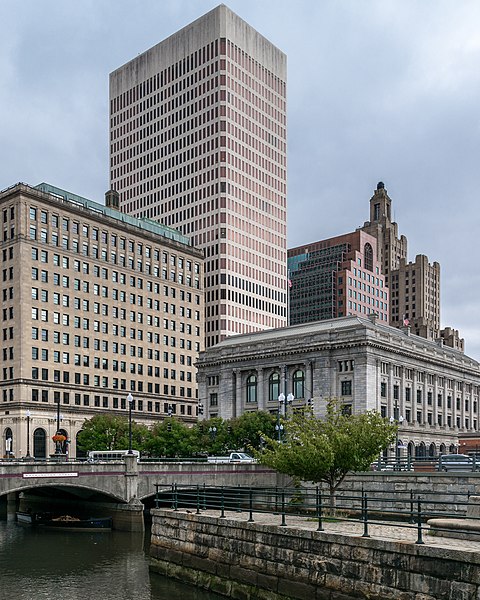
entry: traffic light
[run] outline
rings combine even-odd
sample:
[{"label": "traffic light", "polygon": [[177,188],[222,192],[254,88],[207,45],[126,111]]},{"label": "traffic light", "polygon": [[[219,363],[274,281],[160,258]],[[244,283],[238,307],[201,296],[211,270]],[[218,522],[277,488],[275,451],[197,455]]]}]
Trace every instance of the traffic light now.
[{"label": "traffic light", "polygon": [[227,432],[229,436],[232,434],[232,427],[230,426],[227,427]]},{"label": "traffic light", "polygon": [[307,402],[308,407],[312,412],[314,409],[314,400],[312,399],[308,399]]},{"label": "traffic light", "polygon": [[167,431],[170,432],[172,431],[172,425],[170,421],[167,425]]},{"label": "traffic light", "polygon": [[203,415],[204,411],[203,403],[199,403],[198,406],[198,415]]}]

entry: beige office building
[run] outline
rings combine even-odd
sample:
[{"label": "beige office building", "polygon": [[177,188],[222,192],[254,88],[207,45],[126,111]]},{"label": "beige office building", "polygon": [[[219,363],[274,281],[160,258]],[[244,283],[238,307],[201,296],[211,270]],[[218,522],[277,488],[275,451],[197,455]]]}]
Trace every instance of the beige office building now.
[{"label": "beige office building", "polygon": [[414,261],[408,263],[407,252],[407,239],[404,235],[398,236],[398,225],[392,218],[392,201],[388,194],[383,182],[379,182],[370,201],[370,220],[364,223],[361,229],[377,239],[377,257],[381,265],[390,294],[390,325],[399,328],[408,326],[415,334],[430,340],[442,339],[445,344],[457,349],[463,349],[463,341],[454,330],[440,331],[440,265],[437,261],[430,264],[427,255],[417,255]]},{"label": "beige office building", "polygon": [[223,4],[211,11],[110,74],[110,162],[111,188],[120,193],[120,210],[133,216],[150,218],[179,230],[205,252],[205,344],[210,346],[231,335],[285,326],[287,317],[286,230],[286,56]]},{"label": "beige office building", "polygon": [[43,457],[53,452],[52,436],[59,427],[70,440],[69,450],[74,457],[77,453],[76,437],[86,419],[105,412],[127,416],[129,410],[128,395],[133,395],[133,419],[149,424],[165,417],[170,410],[180,418],[193,423],[197,415],[197,399],[194,363],[203,346],[203,253],[192,247],[187,238],[177,231],[154,222],[130,217],[112,208],[116,202],[115,194],[107,193],[107,207],[45,184],[34,187],[18,184],[0,193],[0,216],[3,228],[2,261],[1,403],[0,428],[5,453]]}]

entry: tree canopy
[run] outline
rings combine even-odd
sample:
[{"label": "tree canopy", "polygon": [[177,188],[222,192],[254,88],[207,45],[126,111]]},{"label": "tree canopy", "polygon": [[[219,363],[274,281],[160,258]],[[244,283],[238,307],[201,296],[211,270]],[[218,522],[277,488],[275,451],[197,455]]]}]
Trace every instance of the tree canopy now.
[{"label": "tree canopy", "polygon": [[282,443],[269,437],[265,448],[254,453],[260,462],[280,472],[302,480],[314,483],[325,482],[329,487],[331,494],[335,491],[349,471],[358,471],[367,470],[372,462],[395,438],[396,425],[390,423],[376,412],[371,411],[360,414],[344,414],[339,403],[333,400],[328,403],[325,419],[318,419],[309,411],[295,413],[286,423],[286,438]]},{"label": "tree canopy", "polygon": [[[132,447],[145,455],[154,457],[185,458],[208,454],[220,455],[236,450],[244,450],[248,451],[252,448],[260,448],[262,442],[261,435],[273,435],[276,417],[266,412],[257,411],[244,414],[240,417],[228,420],[217,418],[201,421],[191,426],[173,416],[160,420],[150,427],[132,421]],[[79,445],[83,451],[127,449],[129,444],[128,417],[105,414],[86,420],[78,438]]]}]

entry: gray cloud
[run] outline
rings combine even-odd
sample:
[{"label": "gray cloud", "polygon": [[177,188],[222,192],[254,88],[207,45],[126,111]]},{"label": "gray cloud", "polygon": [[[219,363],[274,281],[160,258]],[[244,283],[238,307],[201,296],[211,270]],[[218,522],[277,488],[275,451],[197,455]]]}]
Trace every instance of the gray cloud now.
[{"label": "gray cloud", "polygon": [[[228,5],[288,55],[289,147],[289,246],[293,246],[353,230],[368,218],[368,201],[378,180],[383,180],[394,203],[394,212],[400,231],[409,238],[409,254],[423,253],[442,265],[442,325],[457,327],[466,339],[467,353],[480,359],[480,326],[476,309],[480,278],[472,269],[478,223],[477,196],[480,188],[479,153],[480,39],[478,32],[480,5],[476,0],[371,0],[362,3],[357,0],[261,0],[232,0]],[[218,4],[205,0],[143,0],[137,3],[126,0],[41,0],[4,1],[0,7],[0,18],[5,25],[0,40],[0,189],[22,180],[34,184],[45,180],[101,202],[108,185],[108,73]]]}]

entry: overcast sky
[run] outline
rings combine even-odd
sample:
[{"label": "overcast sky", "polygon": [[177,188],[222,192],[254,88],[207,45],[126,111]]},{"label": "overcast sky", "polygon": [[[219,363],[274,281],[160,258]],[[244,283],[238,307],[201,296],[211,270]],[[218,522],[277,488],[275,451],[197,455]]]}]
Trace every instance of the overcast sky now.
[{"label": "overcast sky", "polygon": [[[479,312],[480,278],[476,237],[479,233],[480,43],[480,1],[468,0],[231,0],[227,5],[288,55],[288,247],[350,232],[369,218],[369,201],[378,181],[385,181],[400,233],[408,237],[410,261],[420,252],[441,265],[441,324],[459,329],[466,342],[466,353],[480,361],[480,331]],[[216,0],[0,0],[0,190],[20,181],[33,185],[45,181],[101,203],[108,186],[108,73],[219,4]]]}]

